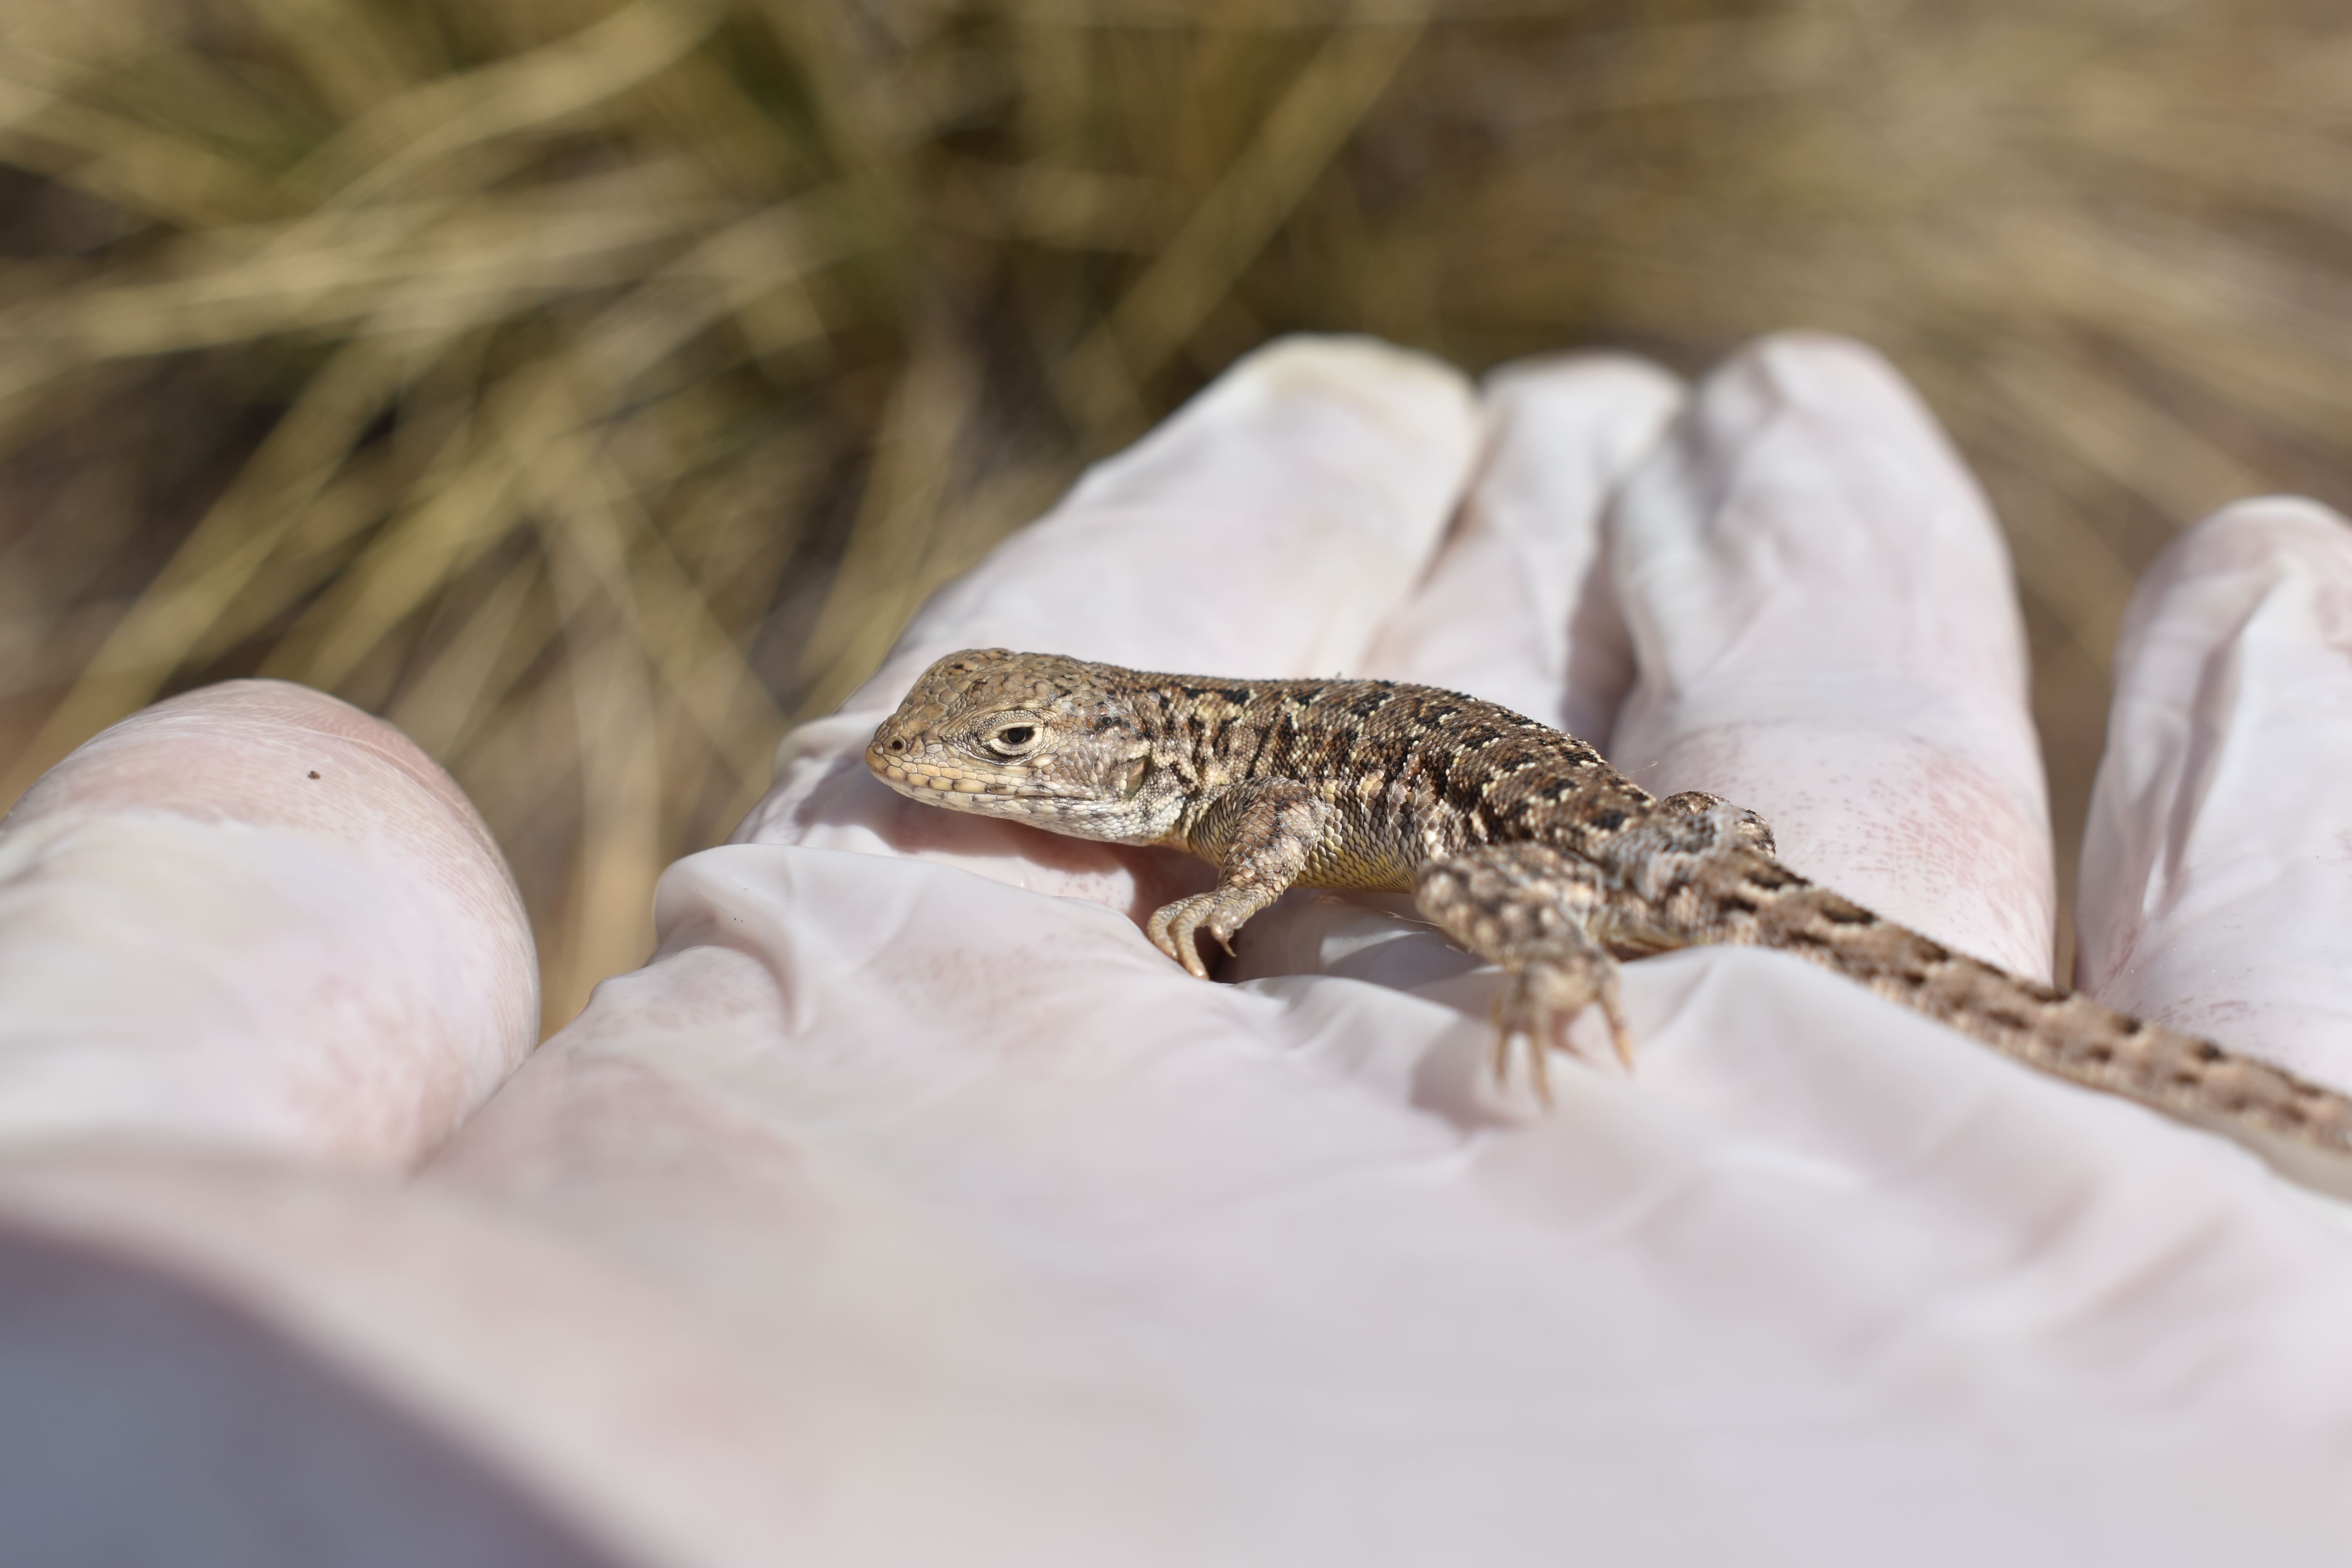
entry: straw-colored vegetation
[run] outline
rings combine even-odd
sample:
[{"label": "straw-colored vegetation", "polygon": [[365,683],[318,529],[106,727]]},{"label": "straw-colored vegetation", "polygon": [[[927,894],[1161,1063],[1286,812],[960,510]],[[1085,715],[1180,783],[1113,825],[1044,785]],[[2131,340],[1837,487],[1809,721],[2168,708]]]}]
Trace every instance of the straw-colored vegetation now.
[{"label": "straw-colored vegetation", "polygon": [[1240,351],[1286,328],[1364,329],[1479,364],[1562,345],[1632,345],[1693,370],[1746,336],[1783,324],[1844,329],[1880,343],[1919,382],[1985,476],[2011,531],[2036,641],[2040,706],[2068,833],[2098,743],[2105,654],[2134,573],[2175,529],[2238,492],[2294,487],[2343,500],[2352,463],[2352,23],[2337,6],[2225,0],[1605,4],[1557,0],[14,0],[0,56],[0,800],[98,728],[165,691],[252,671],[310,681],[391,716],[453,767],[509,849],[540,926],[551,1026],[644,949],[649,884],[667,858],[719,837],[760,790],[782,726],[846,691],[923,595]]}]

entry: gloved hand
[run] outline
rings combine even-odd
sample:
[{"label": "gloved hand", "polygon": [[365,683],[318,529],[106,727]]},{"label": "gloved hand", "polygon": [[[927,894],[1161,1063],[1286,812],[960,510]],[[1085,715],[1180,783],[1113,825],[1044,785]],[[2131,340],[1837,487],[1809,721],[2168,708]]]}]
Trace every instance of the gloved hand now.
[{"label": "gloved hand", "polygon": [[[380,1491],[390,1410],[415,1419],[419,1497],[369,1540],[436,1527],[486,1542],[676,1562],[2321,1563],[2346,1551],[2352,1265],[2336,1205],[2286,1187],[2231,1144],[2034,1073],[1783,954],[1700,950],[1627,967],[1639,1072],[1556,1068],[1554,1112],[1486,1079],[1487,976],[1383,900],[1295,892],[1248,927],[1224,986],[1192,981],[1147,944],[1138,922],[1206,868],[914,805],[866,776],[858,752],[918,669],[955,647],[1001,645],[1207,675],[1373,674],[1466,689],[1585,734],[1655,792],[1703,787],[1763,812],[1800,870],[1950,944],[2030,973],[2047,972],[2053,880],[2017,616],[2000,542],[1967,476],[1900,382],[1850,345],[1786,338],[1748,350],[1694,395],[1633,361],[1572,359],[1503,372],[1480,397],[1433,363],[1365,342],[1288,342],[1255,356],[933,602],[845,711],[787,739],[775,789],[730,845],[679,862],[658,892],[659,952],[517,1071],[406,1183],[257,1163],[233,1146],[382,1168],[452,1121],[380,1102],[468,1103],[515,984],[356,939],[299,958],[477,1021],[460,1071],[415,1064],[413,1028],[355,1016],[330,1079],[409,1138],[342,1139],[331,1097],[279,1093],[287,1054],[221,1052],[213,1101],[175,1123],[89,1091],[0,1163],[0,1221],[50,1247],[101,1247],[142,1268],[91,1292],[159,1310],[168,1280],[222,1293],[381,1401],[343,1423],[246,1382],[151,1401],[151,1425],[239,1414],[358,1496]],[[2153,572],[2128,625],[2082,894],[2084,977],[2105,997],[2350,1088],[2352,801],[2330,785],[2352,741],[2352,534],[2307,503],[2253,502],[2207,523]],[[387,924],[503,932],[492,899],[438,912],[411,888],[478,884],[480,860],[371,860]],[[37,1452],[61,1404],[0,1406],[0,1456]],[[44,999],[0,988],[15,1059],[38,1058]],[[236,1112],[275,1093],[317,1110],[299,1138]],[[257,941],[207,962],[267,978],[289,962]],[[172,792],[131,793],[89,814],[102,836]],[[44,811],[81,810],[71,763]],[[81,1314],[86,1360],[116,1345]]]}]

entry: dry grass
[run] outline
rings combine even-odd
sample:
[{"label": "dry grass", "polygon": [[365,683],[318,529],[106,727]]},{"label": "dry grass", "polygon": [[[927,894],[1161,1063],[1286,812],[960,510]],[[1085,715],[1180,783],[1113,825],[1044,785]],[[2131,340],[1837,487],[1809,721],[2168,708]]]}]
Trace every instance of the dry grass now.
[{"label": "dry grass", "polygon": [[164,692],[238,672],[306,679],[393,717],[457,772],[510,851],[540,928],[551,1027],[644,949],[649,884],[667,858],[718,837],[760,790],[782,725],[840,697],[924,595],[1240,351],[1292,327],[1370,330],[1476,364],[1567,344],[1626,344],[1694,370],[1748,335],[1788,324],[1847,330],[1884,346],[1922,385],[1986,478],[2012,532],[2037,648],[2038,700],[2068,853],[2099,740],[2106,653],[2133,574],[2175,530],[2233,494],[2287,487],[2350,500],[2352,21],[2313,0],[1597,4],[1560,0],[17,0],[0,59],[0,800],[101,725]]}]

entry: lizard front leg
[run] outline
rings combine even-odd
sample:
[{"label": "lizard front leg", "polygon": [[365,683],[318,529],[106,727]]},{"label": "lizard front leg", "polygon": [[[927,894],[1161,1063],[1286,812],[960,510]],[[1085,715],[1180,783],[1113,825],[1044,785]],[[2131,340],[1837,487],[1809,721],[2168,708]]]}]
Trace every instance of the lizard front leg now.
[{"label": "lizard front leg", "polygon": [[1591,929],[1607,913],[1607,892],[1598,868],[1557,848],[1533,842],[1487,846],[1427,862],[1417,872],[1417,906],[1453,941],[1505,971],[1506,984],[1496,1001],[1494,1069],[1498,1081],[1507,1079],[1511,1046],[1521,1038],[1528,1043],[1531,1080],[1539,1101],[1550,1105],[1545,1055],[1556,1034],[1589,1005],[1601,1005],[1620,1059],[1631,1068],[1631,1041],[1620,1002],[1618,963]]},{"label": "lizard front leg", "polygon": [[1186,836],[1186,847],[1219,868],[1219,882],[1211,891],[1180,900],[1158,909],[1147,922],[1146,932],[1155,945],[1197,977],[1209,977],[1196,939],[1204,930],[1231,955],[1233,937],[1246,921],[1282,895],[1303,872],[1323,833],[1330,807],[1297,785],[1263,784],[1238,789],[1214,807]]}]

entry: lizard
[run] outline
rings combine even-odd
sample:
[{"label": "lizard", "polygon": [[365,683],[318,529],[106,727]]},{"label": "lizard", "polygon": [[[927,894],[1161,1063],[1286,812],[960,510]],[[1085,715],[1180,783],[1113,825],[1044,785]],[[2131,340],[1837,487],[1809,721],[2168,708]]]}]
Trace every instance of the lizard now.
[{"label": "lizard", "polygon": [[1579,739],[1493,703],[1438,688],[1370,679],[1227,679],[1145,672],[1061,656],[987,648],[953,653],[932,663],[872,738],[865,760],[881,783],[914,800],[1114,844],[1177,847],[1215,867],[1215,887],[1161,906],[1144,923],[1150,942],[1197,977],[1209,978],[1202,937],[1231,952],[1235,932],[1292,886],[1405,892],[1444,936],[1503,973],[1495,1005],[1494,1071],[1507,1078],[1515,1042],[1525,1042],[1535,1091],[1549,1105],[1545,1054],[1577,1014],[1597,1005],[1627,1066],[1633,1053],[1620,995],[1619,961],[1703,943],[1764,946],[1811,961],[2043,1072],[2135,1100],[2247,1145],[2293,1181],[2352,1197],[2352,1100],[2273,1066],[1969,957],[1814,883],[1776,858],[1773,833],[1759,816],[1698,791],[1655,797]]}]

